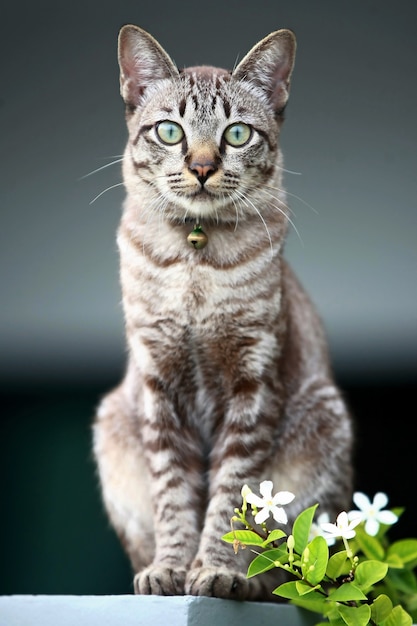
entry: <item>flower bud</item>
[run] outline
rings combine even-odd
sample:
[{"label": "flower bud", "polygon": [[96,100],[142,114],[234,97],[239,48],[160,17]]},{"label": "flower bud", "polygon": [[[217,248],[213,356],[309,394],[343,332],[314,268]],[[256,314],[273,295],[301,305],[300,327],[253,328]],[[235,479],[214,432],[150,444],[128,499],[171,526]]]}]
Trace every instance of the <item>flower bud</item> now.
[{"label": "flower bud", "polygon": [[242,488],[241,491],[241,497],[245,499],[249,493],[252,493],[252,491],[246,483]]}]

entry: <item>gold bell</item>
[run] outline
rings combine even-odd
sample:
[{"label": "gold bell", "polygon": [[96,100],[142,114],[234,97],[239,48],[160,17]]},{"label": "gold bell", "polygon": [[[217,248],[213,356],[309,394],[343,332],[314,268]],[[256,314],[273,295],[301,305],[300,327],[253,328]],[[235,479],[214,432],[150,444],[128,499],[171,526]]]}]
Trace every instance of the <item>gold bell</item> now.
[{"label": "gold bell", "polygon": [[200,225],[196,225],[192,232],[188,235],[187,240],[190,245],[194,248],[198,250],[202,249],[206,246],[208,242],[208,238],[206,234],[202,229]]}]

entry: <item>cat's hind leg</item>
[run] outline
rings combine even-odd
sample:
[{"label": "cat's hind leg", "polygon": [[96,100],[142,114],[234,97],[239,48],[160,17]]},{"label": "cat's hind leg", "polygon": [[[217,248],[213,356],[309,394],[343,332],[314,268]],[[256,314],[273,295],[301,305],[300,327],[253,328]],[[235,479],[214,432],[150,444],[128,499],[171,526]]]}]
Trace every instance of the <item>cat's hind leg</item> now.
[{"label": "cat's hind leg", "polygon": [[151,562],[154,556],[155,544],[153,528],[152,503],[150,502],[147,472],[134,406],[123,383],[103,399],[98,409],[93,428],[93,448],[96,461],[104,504],[111,522],[127,553],[136,573]]},{"label": "cat's hind leg", "polygon": [[[181,552],[173,563],[164,562],[157,558],[154,524],[154,502],[152,496],[152,482],[141,436],[136,402],[132,397],[128,382],[124,381],[121,386],[106,396],[99,407],[94,425],[94,454],[96,459],[104,503],[109,517],[128,555],[135,573],[134,580],[134,591],[139,594],[154,595],[184,595],[186,569],[181,562]],[[176,525],[175,506],[171,505],[172,524]]]}]

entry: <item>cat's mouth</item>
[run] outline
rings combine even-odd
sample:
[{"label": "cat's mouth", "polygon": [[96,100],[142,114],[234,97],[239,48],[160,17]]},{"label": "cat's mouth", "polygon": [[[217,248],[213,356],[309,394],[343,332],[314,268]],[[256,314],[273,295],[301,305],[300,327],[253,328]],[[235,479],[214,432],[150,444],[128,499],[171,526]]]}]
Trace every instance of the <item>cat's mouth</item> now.
[{"label": "cat's mouth", "polygon": [[217,196],[215,194],[207,189],[203,186],[200,187],[200,188],[195,191],[191,193],[190,197],[193,198],[198,198],[199,200],[204,199],[213,199]]}]

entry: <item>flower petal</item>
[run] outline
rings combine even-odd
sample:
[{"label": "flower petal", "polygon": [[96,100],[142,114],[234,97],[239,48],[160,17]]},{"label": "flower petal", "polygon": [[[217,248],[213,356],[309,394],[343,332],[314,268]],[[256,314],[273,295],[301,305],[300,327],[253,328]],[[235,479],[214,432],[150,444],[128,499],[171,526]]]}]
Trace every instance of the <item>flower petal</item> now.
[{"label": "flower petal", "polygon": [[369,518],[366,522],[365,527],[365,531],[368,535],[372,536],[376,536],[378,532],[379,528],[379,522],[374,518]]},{"label": "flower petal", "polygon": [[357,510],[353,510],[348,512],[348,519],[351,521],[358,519],[360,520],[358,521],[362,521],[366,519],[366,514],[362,511]]},{"label": "flower petal", "polygon": [[383,510],[385,511],[379,511],[377,515],[376,514],[376,518],[380,523],[389,525],[394,523],[398,521],[398,516],[391,511],[387,510]]},{"label": "flower petal", "polygon": [[285,524],[288,522],[288,518],[286,513],[284,509],[282,507],[272,506],[270,510],[271,510],[273,517],[278,523]]},{"label": "flower petal", "polygon": [[260,483],[260,492],[263,497],[267,500],[271,500],[272,498],[272,493],[273,485],[272,481],[266,480]]},{"label": "flower petal", "polygon": [[281,491],[274,495],[272,499],[273,506],[274,505],[284,505],[288,504],[294,500],[295,496],[292,492],[286,491]]},{"label": "flower petal", "polygon": [[334,537],[340,536],[340,532],[338,527],[336,524],[328,523],[321,523],[320,525],[322,530],[326,533],[333,537],[336,536]]},{"label": "flower petal", "polygon": [[268,507],[264,507],[262,510],[257,513],[254,519],[256,524],[260,524],[266,521],[269,517],[270,511]]},{"label": "flower petal", "polygon": [[255,506],[260,508],[265,506],[265,501],[255,494],[256,493],[251,492],[246,495],[246,501],[251,504],[255,505]]},{"label": "flower petal", "polygon": [[388,503],[388,498],[386,494],[382,492],[378,492],[374,497],[373,503],[373,507],[376,509],[380,510],[384,508]]},{"label": "flower petal", "polygon": [[324,533],[321,535],[325,540],[326,542],[329,547],[335,545],[336,541],[336,539],[335,537],[331,535],[326,535],[328,534]]},{"label": "flower petal", "polygon": [[339,528],[343,528],[348,527],[349,523],[348,517],[346,512],[344,511],[343,511],[339,513],[339,514],[336,521]]},{"label": "flower petal", "polygon": [[357,516],[359,517],[355,517],[349,521],[349,528],[352,529],[356,527],[364,518]]},{"label": "flower petal", "polygon": [[355,492],[353,496],[353,501],[356,505],[361,511],[366,512],[371,508],[371,503],[369,499],[366,495],[361,492]]}]

